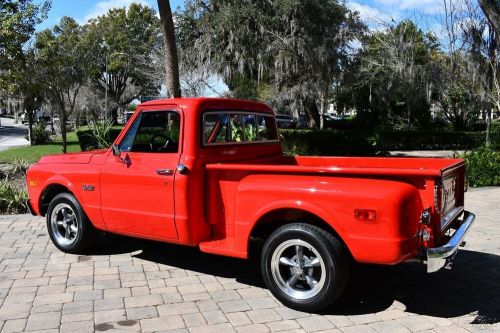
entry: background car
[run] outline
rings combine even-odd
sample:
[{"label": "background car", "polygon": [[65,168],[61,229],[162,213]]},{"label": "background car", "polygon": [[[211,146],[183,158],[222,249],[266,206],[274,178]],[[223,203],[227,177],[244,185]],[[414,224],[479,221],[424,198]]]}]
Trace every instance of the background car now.
[{"label": "background car", "polygon": [[279,128],[285,128],[283,129],[291,128],[295,128],[297,124],[296,120],[291,116],[284,114],[277,114],[276,117],[276,121]]}]

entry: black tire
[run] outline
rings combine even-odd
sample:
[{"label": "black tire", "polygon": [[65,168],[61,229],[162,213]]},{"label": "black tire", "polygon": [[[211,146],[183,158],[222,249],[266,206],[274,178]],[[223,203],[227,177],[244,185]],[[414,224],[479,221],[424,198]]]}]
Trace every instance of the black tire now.
[{"label": "black tire", "polygon": [[[334,236],[328,232],[318,227],[303,223],[295,223],[282,226],[273,232],[266,241],[261,256],[261,270],[265,284],[276,298],[286,306],[300,311],[315,312],[322,310],[331,305],[341,295],[345,288],[349,277],[349,262],[347,253],[342,243]],[[289,260],[295,248],[296,252],[295,259]],[[302,255],[302,261],[298,260],[300,251]],[[296,283],[295,287],[290,287],[290,283]],[[291,261],[298,266],[290,266]],[[292,275],[296,280],[293,282]],[[284,255],[288,252],[288,256]]]},{"label": "black tire", "polygon": [[[63,252],[77,254],[81,254],[92,246],[95,240],[98,236],[98,231],[94,227],[86,215],[78,201],[71,193],[60,193],[53,198],[49,205],[46,215],[47,226],[49,235],[54,245]],[[75,232],[69,237],[74,236],[72,242],[66,242],[61,237],[63,232],[67,229],[63,226],[57,226],[57,222],[54,222],[54,215],[56,215],[56,221],[58,220],[57,216],[62,219],[60,207],[66,212],[73,211],[68,215],[73,217],[76,222]],[[57,208],[57,212],[53,210]]]}]

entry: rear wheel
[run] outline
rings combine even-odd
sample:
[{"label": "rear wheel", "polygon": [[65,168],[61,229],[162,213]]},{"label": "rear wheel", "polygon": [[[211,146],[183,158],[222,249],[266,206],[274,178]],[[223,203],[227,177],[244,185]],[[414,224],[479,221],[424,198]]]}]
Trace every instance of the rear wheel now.
[{"label": "rear wheel", "polygon": [[97,231],[88,219],[80,204],[72,194],[66,193],[62,193],[55,196],[50,203],[46,214],[48,231],[51,239],[55,246],[64,252],[73,253],[80,253],[90,247],[97,235]]},{"label": "rear wheel", "polygon": [[348,260],[343,246],[338,239],[324,230],[314,226],[302,223],[284,225],[274,231],[267,240],[264,246],[261,259],[261,268],[264,281],[274,296],[287,306],[302,311],[317,311],[325,308],[333,303],[341,294],[345,288],[349,273]]}]

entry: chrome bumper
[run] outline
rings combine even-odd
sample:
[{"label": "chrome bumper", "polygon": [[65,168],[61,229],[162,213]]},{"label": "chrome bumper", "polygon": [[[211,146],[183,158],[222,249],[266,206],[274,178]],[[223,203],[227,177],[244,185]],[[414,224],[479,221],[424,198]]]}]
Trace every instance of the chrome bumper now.
[{"label": "chrome bumper", "polygon": [[430,273],[435,272],[439,270],[448,264],[453,258],[457,252],[459,247],[462,243],[465,236],[469,230],[473,223],[475,219],[475,215],[465,210],[463,220],[459,228],[455,232],[449,241],[449,242],[442,246],[434,248],[429,248],[427,251],[427,272]]}]

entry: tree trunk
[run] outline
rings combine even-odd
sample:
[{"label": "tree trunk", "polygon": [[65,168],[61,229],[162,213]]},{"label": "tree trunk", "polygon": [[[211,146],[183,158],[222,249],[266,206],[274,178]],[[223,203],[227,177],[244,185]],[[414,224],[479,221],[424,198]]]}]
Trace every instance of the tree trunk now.
[{"label": "tree trunk", "polygon": [[166,74],[167,92],[170,97],[181,97],[181,93],[179,75],[179,68],[177,50],[175,35],[175,29],[169,0],[158,0],[158,4],[161,24],[162,25],[165,56],[165,66]]},{"label": "tree trunk", "polygon": [[65,153],[67,152],[67,140],[66,125],[67,117],[65,108],[64,103],[60,103],[59,108],[60,130],[61,129],[62,148],[62,152]]},{"label": "tree trunk", "polygon": [[499,5],[497,0],[478,0],[479,3],[481,8],[485,14],[488,20],[496,32],[496,35],[497,41],[500,37],[500,10]]},{"label": "tree trunk", "polygon": [[490,147],[491,142],[490,141],[490,136],[491,120],[492,110],[490,106],[487,110],[486,115],[486,141],[485,143],[486,147]]}]

